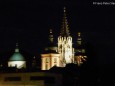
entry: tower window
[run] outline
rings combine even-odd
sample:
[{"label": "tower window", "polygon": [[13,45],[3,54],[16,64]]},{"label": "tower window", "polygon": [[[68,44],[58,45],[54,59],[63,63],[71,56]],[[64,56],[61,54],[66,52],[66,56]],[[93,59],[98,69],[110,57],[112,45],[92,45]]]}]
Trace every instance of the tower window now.
[{"label": "tower window", "polygon": [[69,44],[68,47],[69,48],[70,48]]},{"label": "tower window", "polygon": [[57,63],[57,58],[54,58],[54,63]]},{"label": "tower window", "polygon": [[45,65],[46,70],[48,70],[48,64]]},{"label": "tower window", "polygon": [[46,63],[50,62],[49,61],[48,57],[47,59],[46,57]]}]

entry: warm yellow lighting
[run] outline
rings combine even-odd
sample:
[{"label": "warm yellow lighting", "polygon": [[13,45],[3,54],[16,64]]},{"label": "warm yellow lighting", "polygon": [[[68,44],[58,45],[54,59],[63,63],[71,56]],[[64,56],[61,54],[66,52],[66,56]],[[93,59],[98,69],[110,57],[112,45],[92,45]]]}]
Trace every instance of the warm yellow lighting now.
[{"label": "warm yellow lighting", "polygon": [[26,66],[26,61],[9,61],[8,63],[8,67],[15,67],[19,69],[21,68],[25,68]]},{"label": "warm yellow lighting", "polygon": [[42,70],[48,70],[54,66],[57,65],[55,66],[60,66],[59,58],[60,54],[57,54],[50,53],[46,54],[41,54],[42,58],[41,61],[42,59]]},{"label": "warm yellow lighting", "polygon": [[66,64],[71,63],[73,62],[74,56],[73,58],[74,53],[73,49],[74,50],[72,46],[72,37],[70,36],[68,37],[58,37],[58,51],[60,54],[60,59],[62,67],[65,67]]},{"label": "warm yellow lighting", "polygon": [[76,57],[76,62],[78,65],[79,67],[82,63],[83,64],[84,61],[86,61],[87,56],[84,56],[80,55]]}]

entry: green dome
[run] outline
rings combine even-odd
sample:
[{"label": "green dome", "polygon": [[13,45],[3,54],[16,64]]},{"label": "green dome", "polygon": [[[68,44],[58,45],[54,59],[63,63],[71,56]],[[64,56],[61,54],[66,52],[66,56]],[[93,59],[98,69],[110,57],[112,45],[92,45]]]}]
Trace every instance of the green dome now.
[{"label": "green dome", "polygon": [[10,57],[9,61],[25,61],[24,57],[19,53],[18,43],[16,43],[16,46],[14,54]]},{"label": "green dome", "polygon": [[24,57],[18,52],[16,52],[10,57],[9,61],[25,61]]}]

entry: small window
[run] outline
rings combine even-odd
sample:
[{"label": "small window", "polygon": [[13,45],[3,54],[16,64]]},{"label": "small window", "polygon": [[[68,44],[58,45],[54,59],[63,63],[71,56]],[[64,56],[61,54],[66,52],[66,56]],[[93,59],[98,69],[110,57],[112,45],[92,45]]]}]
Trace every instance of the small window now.
[{"label": "small window", "polygon": [[46,82],[44,83],[51,84],[55,83],[55,78],[54,77],[42,76],[32,76],[31,75],[30,80],[44,80]]},{"label": "small window", "polygon": [[30,80],[44,80],[44,77],[40,76],[32,76],[31,75]]},{"label": "small window", "polygon": [[45,65],[47,71],[48,68],[48,64]]},{"label": "small window", "polygon": [[46,57],[46,63],[50,62],[49,61],[48,57],[47,59]]},{"label": "small window", "polygon": [[21,81],[21,77],[5,77],[4,81]]}]

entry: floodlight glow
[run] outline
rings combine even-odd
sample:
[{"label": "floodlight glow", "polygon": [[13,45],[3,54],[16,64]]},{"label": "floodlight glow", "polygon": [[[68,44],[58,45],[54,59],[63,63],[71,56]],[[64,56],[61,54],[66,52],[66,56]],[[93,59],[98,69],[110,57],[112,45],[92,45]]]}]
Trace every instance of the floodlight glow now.
[{"label": "floodlight glow", "polygon": [[83,64],[84,61],[86,61],[87,56],[84,56],[80,55],[76,57],[76,62],[79,67],[81,64]]}]

